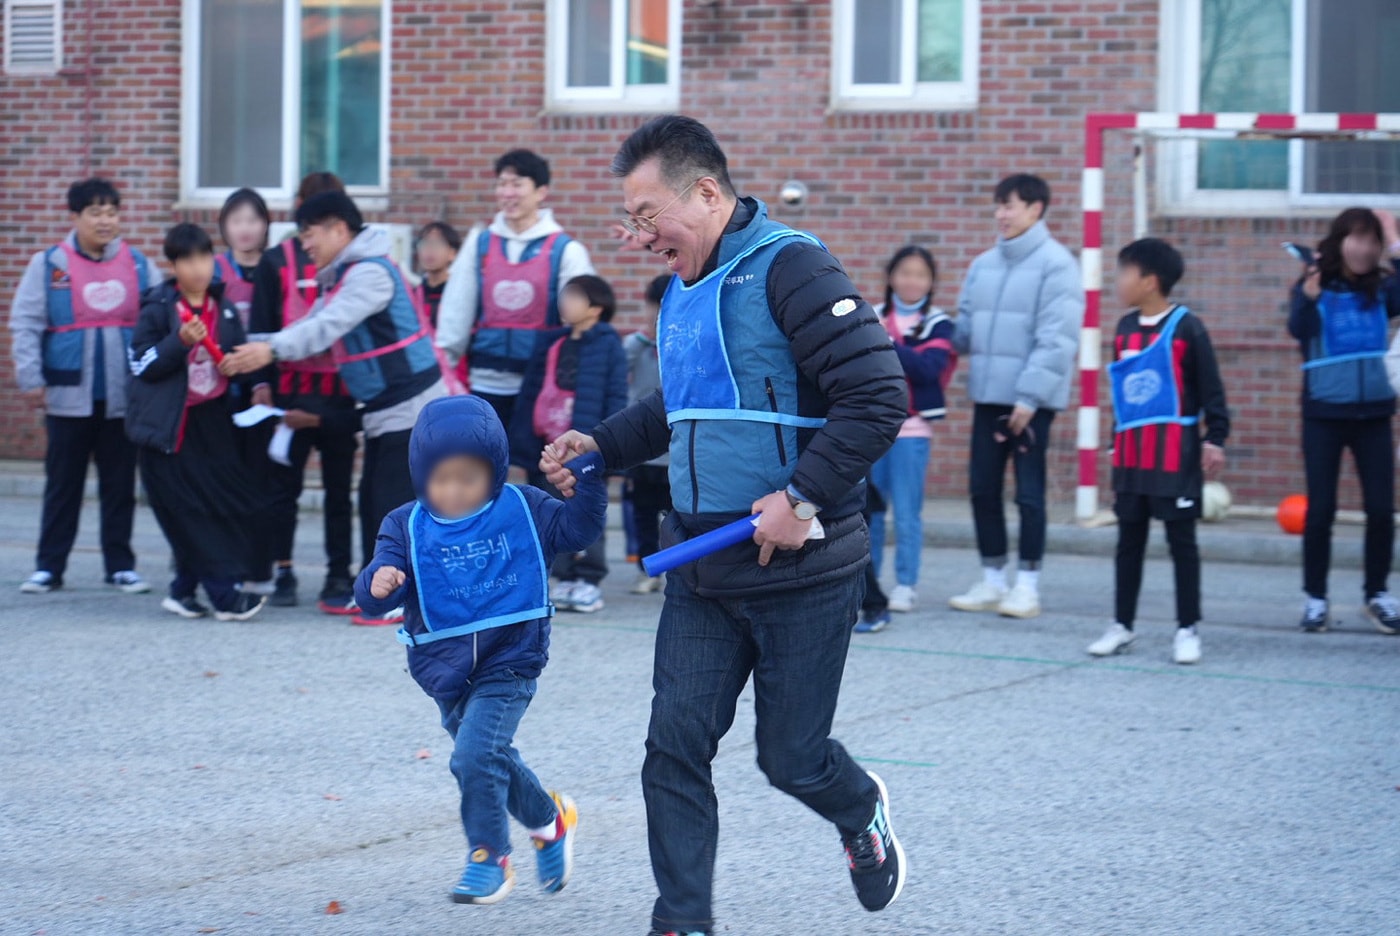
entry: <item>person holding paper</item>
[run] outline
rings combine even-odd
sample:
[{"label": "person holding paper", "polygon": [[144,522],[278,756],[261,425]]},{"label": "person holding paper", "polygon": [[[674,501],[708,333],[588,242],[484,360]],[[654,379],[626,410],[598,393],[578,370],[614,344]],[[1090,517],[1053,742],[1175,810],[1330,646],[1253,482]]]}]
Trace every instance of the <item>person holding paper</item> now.
[{"label": "person holding paper", "polygon": [[[674,276],[661,304],[658,340],[662,388],[585,433],[568,431],[548,446],[539,467],[565,494],[576,485],[569,456],[599,451],[608,470],[624,470],[668,451],[673,510],[663,523],[663,546],[761,512],[751,538],[681,567],[669,576],[656,639],[653,707],[642,774],[653,872],[660,892],[652,918],[653,933],[713,933],[712,893],[719,813],[709,771],[720,740],[732,724],[739,696],[752,675],[755,696],[757,762],[774,786],[798,799],[837,827],[859,901],[867,910],[881,910],[897,899],[905,878],[903,851],[889,824],[888,792],[879,778],[865,771],[830,734],[851,635],[860,607],[870,543],[864,521],[865,475],[895,440],[906,414],[907,392],[902,369],[885,329],[840,265],[814,237],[771,220],[762,201],[736,196],[721,147],[707,127],[688,117],[667,115],[643,124],[622,146],[611,167],[621,181],[631,243],[662,258]],[[812,539],[814,518],[825,531],[822,539]]]},{"label": "person holding paper", "polygon": [[[389,511],[415,496],[408,472],[408,442],[417,415],[425,404],[448,393],[429,324],[402,273],[389,257],[389,237],[384,231],[368,227],[353,200],[343,192],[327,191],[306,200],[296,212],[301,242],[317,269],[316,276],[321,294],[307,316],[260,341],[246,343],[225,358],[221,369],[228,376],[253,372],[279,361],[299,361],[330,351],[349,394],[361,404],[361,418],[366,440],[359,495],[362,548],[365,559],[373,555],[376,531]],[[401,612],[384,617],[355,616],[355,624],[373,625],[402,623]]]}]

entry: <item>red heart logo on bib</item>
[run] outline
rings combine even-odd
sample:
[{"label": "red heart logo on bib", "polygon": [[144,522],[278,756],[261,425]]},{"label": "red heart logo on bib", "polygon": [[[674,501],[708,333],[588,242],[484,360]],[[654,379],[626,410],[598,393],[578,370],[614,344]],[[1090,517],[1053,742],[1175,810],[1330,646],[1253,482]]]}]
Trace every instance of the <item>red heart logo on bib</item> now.
[{"label": "red heart logo on bib", "polygon": [[109,313],[118,309],[124,304],[127,296],[126,286],[119,280],[110,280],[102,282],[92,282],[85,285],[82,291],[82,300],[88,308],[99,313]]}]

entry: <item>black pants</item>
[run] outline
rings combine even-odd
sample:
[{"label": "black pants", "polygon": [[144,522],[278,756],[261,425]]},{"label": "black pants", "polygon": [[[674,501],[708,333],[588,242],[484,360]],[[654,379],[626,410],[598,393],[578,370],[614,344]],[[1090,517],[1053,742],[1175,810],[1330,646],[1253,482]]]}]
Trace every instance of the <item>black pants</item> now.
[{"label": "black pants", "polygon": [[[489,404],[494,410],[504,426],[509,430],[517,399],[517,395],[500,395],[473,391],[474,394]],[[554,442],[552,438],[545,442]]]},{"label": "black pants", "polygon": [[[594,543],[584,550],[574,553],[561,553],[556,556],[550,573],[561,582],[583,581],[596,586],[608,575],[609,569],[606,557],[606,530]],[[559,491],[550,484],[537,468],[527,470],[529,483],[557,498],[561,497]]]},{"label": "black pants", "polygon": [[362,552],[366,566],[374,554],[374,548],[380,526],[390,511],[416,498],[409,470],[409,445],[411,430],[401,430],[366,439],[362,472],[359,490],[359,514],[361,526]]},{"label": "black pants", "polygon": [[[1134,625],[1142,582],[1146,552],[1153,516],[1148,497],[1120,494],[1116,505],[1119,535],[1116,553],[1115,610],[1116,621],[1131,629]],[[1196,536],[1196,517],[1188,514],[1163,520],[1174,569],[1177,623],[1182,627],[1194,626],[1201,620],[1201,562]]]},{"label": "black pants", "polygon": [[88,417],[46,417],[47,445],[45,461],[46,481],[44,489],[40,535],[36,558],[36,570],[48,571],[61,580],[77,534],[89,461],[97,463],[100,506],[100,538],[106,575],[134,569],[135,558],[130,546],[135,499],[136,449],[125,436],[123,419],[106,419],[104,402],[94,402],[94,413]]},{"label": "black pants", "polygon": [[[864,574],[864,595],[861,605],[862,613],[867,617],[876,617],[888,610],[888,599],[881,587],[873,558],[866,566]],[[863,513],[868,527],[872,515],[886,511],[886,503],[880,491],[867,479],[867,498]]]},{"label": "black pants", "polygon": [[[319,450],[324,493],[323,514],[327,577],[349,578],[352,561],[352,515],[351,498],[352,476],[357,443],[355,432],[318,427],[298,430],[294,435],[289,452],[290,467],[270,462],[269,479],[271,514],[270,548],[272,561],[288,561],[292,558],[298,510],[298,500],[303,490],[305,469],[312,449]],[[370,534],[370,544],[377,533],[377,524]],[[365,552],[363,560],[367,563],[373,552]],[[411,483],[408,490],[412,498]]]},{"label": "black pants", "polygon": [[972,506],[978,547],[984,565],[1000,568],[1005,565],[1009,551],[1003,500],[1004,478],[1007,460],[1013,461],[1016,486],[1016,501],[1020,515],[1019,559],[1021,569],[1034,570],[1040,567],[1044,555],[1047,520],[1046,507],[1046,459],[1050,430],[1055,414],[1053,410],[1039,409],[1028,424],[1034,440],[1025,453],[1020,450],[1022,443],[1018,438],[997,442],[996,433],[1005,429],[1001,418],[1011,415],[1012,407],[978,404],[974,409],[969,475]]},{"label": "black pants", "polygon": [[1361,484],[1366,522],[1364,544],[1364,597],[1368,599],[1386,590],[1394,543],[1394,444],[1390,417],[1378,419],[1360,420],[1304,419],[1303,444],[1308,500],[1303,544],[1304,590],[1311,598],[1327,598],[1331,550],[1331,534],[1337,508],[1337,491],[1343,451],[1350,448]]},{"label": "black pants", "polygon": [[668,467],[661,465],[642,464],[631,469],[628,474],[628,484],[631,494],[634,525],[637,541],[637,555],[639,561],[659,551],[660,519],[672,509]]}]

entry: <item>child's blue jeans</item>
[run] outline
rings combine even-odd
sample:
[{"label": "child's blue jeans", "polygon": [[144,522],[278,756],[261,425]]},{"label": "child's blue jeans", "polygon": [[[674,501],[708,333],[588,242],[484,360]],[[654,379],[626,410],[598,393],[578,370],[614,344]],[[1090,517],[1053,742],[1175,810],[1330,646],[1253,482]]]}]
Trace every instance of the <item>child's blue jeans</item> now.
[{"label": "child's blue jeans", "polygon": [[[922,519],[926,475],[930,454],[930,439],[905,437],[897,439],[889,451],[870,468],[869,478],[894,513],[896,584],[911,587],[917,585],[924,538]],[[872,558],[876,577],[880,575],[886,534],[886,514],[882,511],[871,515],[869,524]]]},{"label": "child's blue jeans", "polygon": [[454,703],[439,702],[443,725],[455,742],[449,766],[461,790],[461,818],[470,849],[486,847],[499,856],[510,853],[509,817],[513,817],[528,829],[548,827],[557,817],[557,807],[513,745],[514,734],[536,690],[536,680],[519,677],[510,671],[500,671],[473,682]]}]

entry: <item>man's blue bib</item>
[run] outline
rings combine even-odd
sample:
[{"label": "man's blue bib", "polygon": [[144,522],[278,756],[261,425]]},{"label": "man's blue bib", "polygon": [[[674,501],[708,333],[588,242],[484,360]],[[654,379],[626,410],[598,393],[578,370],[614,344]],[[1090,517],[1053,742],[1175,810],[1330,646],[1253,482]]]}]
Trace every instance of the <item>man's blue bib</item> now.
[{"label": "man's blue bib", "polygon": [[400,628],[397,637],[402,644],[414,646],[512,624],[551,617],[555,611],[548,597],[548,571],[533,516],[521,491],[508,483],[496,499],[469,517],[445,521],[416,504],[409,517],[409,547],[413,576],[417,587],[421,617],[428,633],[415,635]]},{"label": "man's blue bib", "polygon": [[1321,322],[1320,355],[1304,363],[1302,367],[1307,370],[1348,361],[1383,358],[1387,348],[1388,320],[1384,304],[1359,292],[1324,290],[1318,300],[1317,307]]},{"label": "man's blue bib", "polygon": [[1108,366],[1115,416],[1115,431],[1121,432],[1150,425],[1166,424],[1193,425],[1198,422],[1198,415],[1185,416],[1181,411],[1181,395],[1176,372],[1173,347],[1174,334],[1181,320],[1189,313],[1185,307],[1179,305],[1169,318],[1156,340],[1148,347],[1136,355],[1113,362]]},{"label": "man's blue bib", "polygon": [[[822,246],[816,238],[797,230],[778,228],[759,239],[726,264],[688,288],[675,276],[662,300],[658,326],[658,361],[669,424],[690,420],[746,420],[809,429],[821,428],[826,420],[785,412],[770,388],[771,407],[763,409],[744,406],[731,353],[749,354],[760,350],[740,345],[731,351],[727,344],[722,312],[724,287],[738,285],[727,281],[731,275],[748,257],[776,242],[787,239],[800,239]],[[766,268],[742,275],[759,279],[759,288],[766,279]],[[787,371],[793,370],[789,359]]]}]

